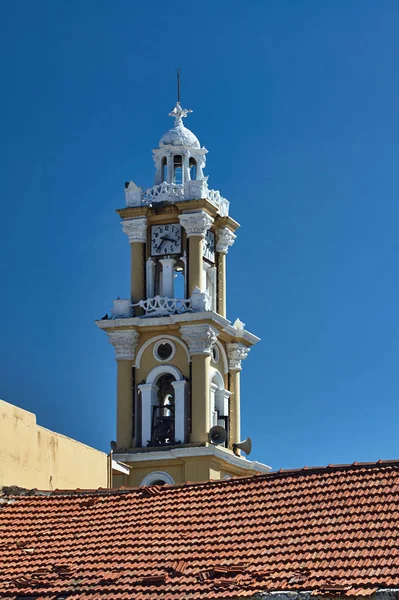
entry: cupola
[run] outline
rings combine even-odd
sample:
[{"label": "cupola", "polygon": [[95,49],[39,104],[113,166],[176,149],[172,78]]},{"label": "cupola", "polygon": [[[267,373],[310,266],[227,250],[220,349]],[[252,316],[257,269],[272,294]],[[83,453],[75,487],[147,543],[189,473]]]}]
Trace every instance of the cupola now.
[{"label": "cupola", "polygon": [[160,140],[158,148],[153,150],[154,161],[156,166],[155,185],[158,185],[164,182],[177,185],[184,185],[191,181],[204,180],[203,170],[205,166],[205,155],[207,151],[205,147],[201,147],[198,139],[193,132],[184,126],[183,119],[192,111],[181,107],[178,101],[169,115],[175,119],[174,127],[165,133]]}]

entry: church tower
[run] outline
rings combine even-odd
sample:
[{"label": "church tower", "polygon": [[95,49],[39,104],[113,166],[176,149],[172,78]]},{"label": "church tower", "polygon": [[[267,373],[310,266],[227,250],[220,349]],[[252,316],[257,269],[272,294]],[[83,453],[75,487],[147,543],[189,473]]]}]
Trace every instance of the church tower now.
[{"label": "church tower", "polygon": [[138,486],[225,478],[236,475],[247,475],[270,470],[267,466],[244,458],[236,445],[241,441],[240,422],[240,374],[243,361],[258,338],[246,330],[238,318],[233,325],[226,317],[226,262],[229,249],[234,242],[239,224],[229,216],[229,203],[219,192],[208,187],[208,177],[204,175],[207,150],[182,122],[189,112],[178,103],[170,113],[175,125],[163,135],[153,154],[155,165],[155,185],[146,190],[131,181],[125,184],[126,207],[117,210],[130,246],[131,266],[130,298],[115,300],[111,317],[95,322],[106,333],[115,350],[117,365],[117,423],[116,442],[112,443],[114,460],[125,464],[124,473],[114,476],[114,485]]}]

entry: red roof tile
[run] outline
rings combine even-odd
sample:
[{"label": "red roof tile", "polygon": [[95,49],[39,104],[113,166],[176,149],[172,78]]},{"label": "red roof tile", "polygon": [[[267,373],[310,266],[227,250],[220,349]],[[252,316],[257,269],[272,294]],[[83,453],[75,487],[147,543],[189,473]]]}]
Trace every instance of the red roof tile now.
[{"label": "red roof tile", "polygon": [[399,588],[399,461],[308,468],[216,482],[160,487],[148,494],[150,488],[88,491],[29,492],[18,495],[11,491],[0,494],[0,598],[32,596],[49,600],[63,594],[74,600],[100,599],[153,600],[161,595],[166,600],[205,598],[228,598],[249,597],[260,591],[309,591],[318,595],[368,596],[381,588]]}]

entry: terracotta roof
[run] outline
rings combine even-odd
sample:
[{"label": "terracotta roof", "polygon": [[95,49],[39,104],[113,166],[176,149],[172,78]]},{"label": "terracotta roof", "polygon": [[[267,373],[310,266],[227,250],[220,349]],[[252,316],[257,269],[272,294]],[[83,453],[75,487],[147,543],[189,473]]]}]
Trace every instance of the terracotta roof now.
[{"label": "terracotta roof", "polygon": [[381,588],[399,588],[399,460],[371,464],[333,465],[323,468],[306,468],[226,481],[126,490],[30,492],[18,495],[6,490],[0,498],[0,598],[31,596],[47,598],[152,600],[161,596],[164,600],[249,597],[260,591],[309,591],[328,595],[367,596]]}]

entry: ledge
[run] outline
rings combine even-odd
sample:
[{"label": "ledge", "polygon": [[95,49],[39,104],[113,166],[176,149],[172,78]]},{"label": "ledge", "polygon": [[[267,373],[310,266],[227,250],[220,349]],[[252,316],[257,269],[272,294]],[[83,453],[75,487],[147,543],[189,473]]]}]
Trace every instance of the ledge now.
[{"label": "ledge", "polygon": [[236,467],[243,469],[261,473],[267,473],[271,471],[271,467],[262,463],[255,461],[250,461],[243,457],[238,457],[228,450],[217,446],[205,446],[207,447],[185,448],[176,448],[165,451],[155,451],[150,453],[146,452],[122,453],[115,453],[113,456],[116,461],[131,463],[146,461],[146,462],[155,461],[160,461],[176,459],[194,458],[208,456],[213,456],[226,462]]},{"label": "ledge", "polygon": [[213,311],[207,311],[205,312],[188,312],[159,317],[135,317],[100,320],[96,320],[95,323],[100,329],[105,330],[140,328],[147,328],[172,325],[173,324],[189,324],[193,322],[204,321],[209,321],[215,324],[219,330],[224,332],[231,337],[244,342],[251,346],[255,345],[260,339],[256,336],[248,331],[238,329],[232,325],[230,321]]}]

